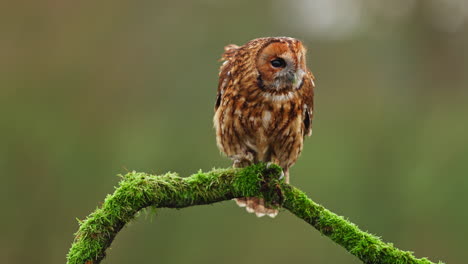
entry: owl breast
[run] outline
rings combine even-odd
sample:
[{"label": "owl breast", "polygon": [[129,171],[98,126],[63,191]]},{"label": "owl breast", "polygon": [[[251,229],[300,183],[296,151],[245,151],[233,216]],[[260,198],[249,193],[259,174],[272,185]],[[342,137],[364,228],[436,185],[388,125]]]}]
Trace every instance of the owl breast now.
[{"label": "owl breast", "polygon": [[264,162],[275,161],[281,165],[287,167],[295,162],[302,148],[304,132],[303,124],[302,103],[298,94],[294,92],[272,93],[258,90],[257,86],[252,86],[251,89],[233,89],[227,90],[222,99],[221,105],[216,112],[214,121],[217,132],[217,143],[219,148],[228,156],[245,155],[251,153],[255,162],[263,161]]}]

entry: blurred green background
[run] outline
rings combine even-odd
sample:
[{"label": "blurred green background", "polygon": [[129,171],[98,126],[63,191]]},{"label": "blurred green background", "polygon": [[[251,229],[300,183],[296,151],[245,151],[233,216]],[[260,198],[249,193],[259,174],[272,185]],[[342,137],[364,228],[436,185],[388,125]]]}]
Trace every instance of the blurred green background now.
[{"label": "blurred green background", "polygon": [[[158,173],[174,171],[186,176],[198,170],[231,165],[216,149],[212,118],[217,86],[218,59],[228,43],[242,44],[256,37],[285,35],[302,39],[308,47],[308,63],[317,78],[314,135],[306,141],[303,154],[291,171],[292,183],[308,193],[312,199],[402,249],[415,251],[416,256],[462,264],[466,258],[468,165],[468,3],[464,0],[367,1],[363,0],[278,1],[81,1],[25,1],[0,3],[0,165],[2,182],[0,186],[1,210],[0,260],[4,263],[63,263],[78,226],[76,218],[83,219],[111,192],[119,179],[114,175],[131,170]],[[357,259],[287,211],[275,219],[257,218],[229,201],[213,205],[143,213],[117,236],[104,263],[360,263]]]}]

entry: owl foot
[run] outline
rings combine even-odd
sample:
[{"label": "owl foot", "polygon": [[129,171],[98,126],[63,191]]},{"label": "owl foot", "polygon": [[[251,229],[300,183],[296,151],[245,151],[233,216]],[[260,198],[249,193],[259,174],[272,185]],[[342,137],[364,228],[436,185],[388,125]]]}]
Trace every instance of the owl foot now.
[{"label": "owl foot", "polygon": [[252,164],[253,164],[254,158],[252,153],[248,152],[246,154],[242,155],[233,155],[229,157],[234,161],[233,166],[233,167],[237,168],[241,168],[246,167]]},{"label": "owl foot", "polygon": [[[284,170],[282,168],[281,173],[279,179],[280,180],[282,180],[285,176]],[[276,164],[272,162],[267,162],[266,167],[269,168],[270,168],[272,164]]]}]

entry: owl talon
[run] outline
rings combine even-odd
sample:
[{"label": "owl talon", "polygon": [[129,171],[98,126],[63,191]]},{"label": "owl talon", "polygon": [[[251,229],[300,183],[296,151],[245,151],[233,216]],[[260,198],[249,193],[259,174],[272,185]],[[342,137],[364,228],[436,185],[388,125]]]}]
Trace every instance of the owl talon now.
[{"label": "owl talon", "polygon": [[280,175],[279,180],[282,180],[285,176],[285,174],[283,170],[281,170],[281,174]]},{"label": "owl talon", "polygon": [[[281,173],[279,179],[280,180],[282,180],[285,176],[284,170],[282,168]],[[271,162],[267,162],[266,165],[267,168],[269,168],[274,164],[276,163]]]}]

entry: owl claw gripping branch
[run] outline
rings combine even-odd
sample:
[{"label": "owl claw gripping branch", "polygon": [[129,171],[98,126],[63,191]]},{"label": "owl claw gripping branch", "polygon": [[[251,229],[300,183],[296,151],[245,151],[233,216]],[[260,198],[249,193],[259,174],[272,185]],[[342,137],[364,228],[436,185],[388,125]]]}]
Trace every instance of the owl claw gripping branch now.
[{"label": "owl claw gripping branch", "polygon": [[[304,136],[311,136],[312,128],[314,77],[306,65],[306,49],[300,41],[289,37],[255,38],[241,47],[232,44],[225,47],[225,51],[221,58],[224,62],[220,68],[217,98],[215,108],[214,123],[218,148],[233,160],[233,167],[244,167],[256,162],[269,162],[277,164],[283,168],[285,181],[289,184],[289,169],[296,161],[302,151]],[[236,198],[237,204],[251,213],[255,212],[258,217],[266,215],[273,217],[277,216],[278,210],[268,207],[263,199],[254,197]]]}]

